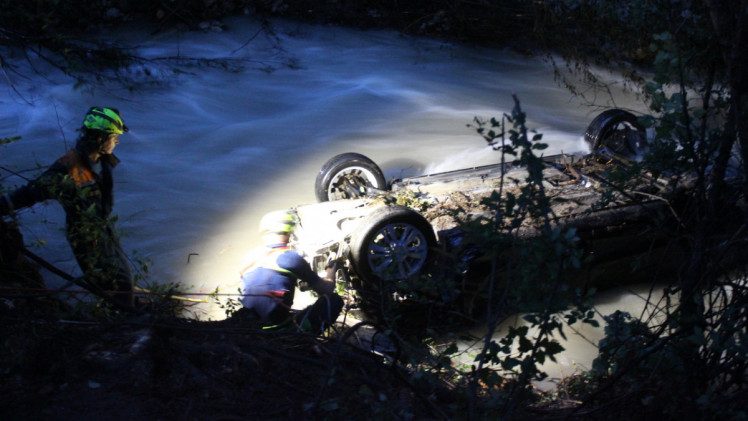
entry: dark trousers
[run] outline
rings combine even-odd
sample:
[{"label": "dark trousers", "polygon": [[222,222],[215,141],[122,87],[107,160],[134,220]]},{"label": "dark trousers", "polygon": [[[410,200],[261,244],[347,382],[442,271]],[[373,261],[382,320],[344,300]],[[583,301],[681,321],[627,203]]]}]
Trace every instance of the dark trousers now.
[{"label": "dark trousers", "polygon": [[92,241],[79,241],[77,237],[69,234],[68,239],[73,249],[73,253],[83,272],[85,280],[100,293],[107,292],[112,299],[128,307],[133,305],[133,277],[131,268],[126,254],[122,248],[117,234],[113,227],[108,226],[102,229],[101,236]]},{"label": "dark trousers", "polygon": [[328,294],[320,295],[316,302],[295,314],[294,317],[295,324],[304,331],[311,333],[321,333],[335,322],[342,310],[344,303],[342,298],[334,293]]}]

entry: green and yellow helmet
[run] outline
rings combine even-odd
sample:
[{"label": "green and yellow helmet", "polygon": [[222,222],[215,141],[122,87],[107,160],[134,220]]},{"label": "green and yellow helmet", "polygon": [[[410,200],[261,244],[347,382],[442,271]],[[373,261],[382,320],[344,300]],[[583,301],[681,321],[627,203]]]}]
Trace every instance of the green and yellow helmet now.
[{"label": "green and yellow helmet", "polygon": [[290,234],[293,230],[296,224],[296,221],[293,213],[289,210],[280,210],[271,212],[263,216],[259,225],[259,232],[262,234],[270,233],[283,234]]},{"label": "green and yellow helmet", "polygon": [[84,118],[83,126],[87,129],[94,130],[98,130],[106,133],[121,134],[130,130],[128,128],[124,123],[118,110],[114,108],[100,107],[91,107],[88,111]]}]

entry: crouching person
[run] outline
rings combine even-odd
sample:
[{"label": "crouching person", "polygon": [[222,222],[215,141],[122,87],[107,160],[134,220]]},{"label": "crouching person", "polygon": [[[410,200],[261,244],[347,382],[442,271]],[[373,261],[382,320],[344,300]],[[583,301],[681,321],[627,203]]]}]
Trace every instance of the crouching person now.
[{"label": "crouching person", "polygon": [[[319,334],[334,323],[343,308],[343,299],[333,291],[335,286],[330,270],[327,279],[320,278],[297,252],[291,250],[288,244],[296,220],[289,211],[276,211],[265,215],[261,220],[259,229],[265,245],[248,252],[240,272],[242,281],[242,303],[245,308],[252,311],[268,326],[295,328],[311,333]],[[300,311],[292,311],[295,290],[299,281],[306,283],[310,289],[318,294],[318,299],[314,304]]]}]

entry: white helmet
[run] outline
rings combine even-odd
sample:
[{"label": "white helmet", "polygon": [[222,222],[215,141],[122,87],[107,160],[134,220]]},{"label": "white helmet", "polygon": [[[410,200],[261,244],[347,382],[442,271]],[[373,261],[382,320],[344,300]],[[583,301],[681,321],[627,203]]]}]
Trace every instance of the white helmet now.
[{"label": "white helmet", "polygon": [[268,233],[285,234],[290,234],[293,230],[296,224],[295,214],[290,210],[281,210],[279,211],[275,211],[268,213],[262,217],[259,226],[259,232],[262,234]]}]

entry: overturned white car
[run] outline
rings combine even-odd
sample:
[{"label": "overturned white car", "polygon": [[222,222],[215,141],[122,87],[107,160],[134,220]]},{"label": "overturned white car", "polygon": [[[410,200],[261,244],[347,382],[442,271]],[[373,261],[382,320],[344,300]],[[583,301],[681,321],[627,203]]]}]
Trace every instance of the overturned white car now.
[{"label": "overturned white car", "polygon": [[[292,244],[321,275],[334,262],[337,266],[337,280],[359,290],[383,280],[399,280],[417,277],[426,269],[434,251],[440,243],[440,233],[455,226],[442,218],[427,217],[426,213],[395,203],[397,195],[408,194],[418,197],[419,202],[443,203],[450,200],[450,195],[495,191],[502,187],[503,192],[520,188],[527,177],[525,168],[499,164],[394,180],[387,182],[377,164],[359,153],[345,153],[333,157],[322,166],[315,183],[315,193],[320,203],[294,208],[298,222]],[[620,165],[642,153],[646,148],[646,137],[643,129],[637,125],[635,116],[625,111],[614,109],[601,113],[589,126],[584,137],[595,152],[587,156],[572,156],[560,155],[545,157],[544,184],[549,195],[554,199],[552,205],[557,224],[573,224],[582,232],[594,233],[597,228],[606,227],[600,233],[611,234],[610,226],[624,221],[626,225],[645,216],[639,200],[636,207],[622,197],[603,208],[593,208],[603,194],[611,192],[607,186],[594,180],[594,173],[610,165]],[[657,180],[651,180],[650,189],[665,186]]]}]

